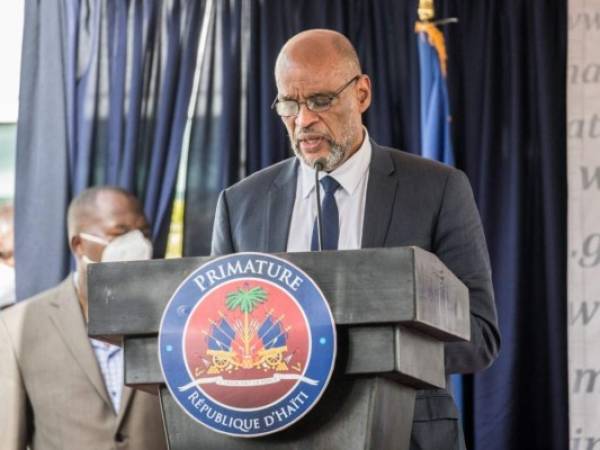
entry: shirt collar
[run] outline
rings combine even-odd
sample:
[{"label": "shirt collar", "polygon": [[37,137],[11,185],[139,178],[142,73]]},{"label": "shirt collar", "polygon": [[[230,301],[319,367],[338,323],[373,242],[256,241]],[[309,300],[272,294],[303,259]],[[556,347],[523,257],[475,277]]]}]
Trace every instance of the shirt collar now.
[{"label": "shirt collar", "polygon": [[[371,159],[372,151],[372,147],[367,129],[363,127],[364,133],[364,138],[362,143],[358,150],[346,161],[340,166],[330,173],[322,172],[318,175],[320,179],[328,175],[332,176],[349,195],[353,195],[363,176],[367,173]],[[303,198],[308,198],[314,189],[314,169],[301,162],[301,185]]]},{"label": "shirt collar", "polygon": [[110,357],[111,356],[120,350],[120,347],[115,345],[104,342],[93,338],[89,338],[89,340],[94,350],[98,351],[102,351],[108,353]]}]

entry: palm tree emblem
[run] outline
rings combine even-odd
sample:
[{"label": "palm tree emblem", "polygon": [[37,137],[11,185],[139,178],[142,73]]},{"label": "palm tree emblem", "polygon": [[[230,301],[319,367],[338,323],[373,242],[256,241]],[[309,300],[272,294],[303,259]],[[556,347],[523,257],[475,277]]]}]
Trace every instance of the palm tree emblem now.
[{"label": "palm tree emblem", "polygon": [[249,288],[246,283],[245,288],[240,287],[235,291],[227,294],[226,303],[227,308],[232,311],[238,308],[244,315],[244,322],[241,337],[244,347],[243,367],[252,367],[252,356],[250,352],[250,345],[255,333],[255,328],[250,326],[249,315],[262,303],[267,299],[267,292],[261,287]]}]

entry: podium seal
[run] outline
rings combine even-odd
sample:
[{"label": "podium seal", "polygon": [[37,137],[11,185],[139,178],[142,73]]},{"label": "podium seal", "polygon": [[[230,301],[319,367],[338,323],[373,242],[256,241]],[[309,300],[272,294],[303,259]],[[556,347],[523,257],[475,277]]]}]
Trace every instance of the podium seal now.
[{"label": "podium seal", "polygon": [[255,437],[275,433],[297,422],[315,406],[330,381],[336,354],[336,332],[331,310],[320,289],[306,273],[286,260],[262,253],[241,253],[215,259],[201,266],[183,281],[170,299],[162,317],[159,334],[159,360],[167,387],[179,406],[194,420],[219,433],[240,437]]}]

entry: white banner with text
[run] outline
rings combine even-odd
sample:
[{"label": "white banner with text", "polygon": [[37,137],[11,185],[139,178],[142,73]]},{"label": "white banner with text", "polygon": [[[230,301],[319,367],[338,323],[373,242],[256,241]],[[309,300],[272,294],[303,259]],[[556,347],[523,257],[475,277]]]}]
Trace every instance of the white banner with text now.
[{"label": "white banner with text", "polygon": [[571,450],[600,449],[600,0],[570,0],[568,22],[567,123],[568,141],[568,255],[568,302],[570,445]]}]

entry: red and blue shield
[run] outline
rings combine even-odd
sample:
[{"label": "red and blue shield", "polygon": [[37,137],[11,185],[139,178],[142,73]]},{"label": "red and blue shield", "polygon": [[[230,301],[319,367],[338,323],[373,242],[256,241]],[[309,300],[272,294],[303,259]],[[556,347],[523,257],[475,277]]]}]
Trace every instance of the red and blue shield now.
[{"label": "red and blue shield", "polygon": [[335,326],[330,309],[321,291],[311,278],[297,267],[283,259],[260,253],[241,253],[215,259],[197,269],[178,287],[164,311],[159,332],[159,359],[167,387],[181,408],[195,420],[217,432],[240,437],[253,437],[274,433],[295,423],[313,407],[322,395],[330,379],[336,355],[336,339]]}]

